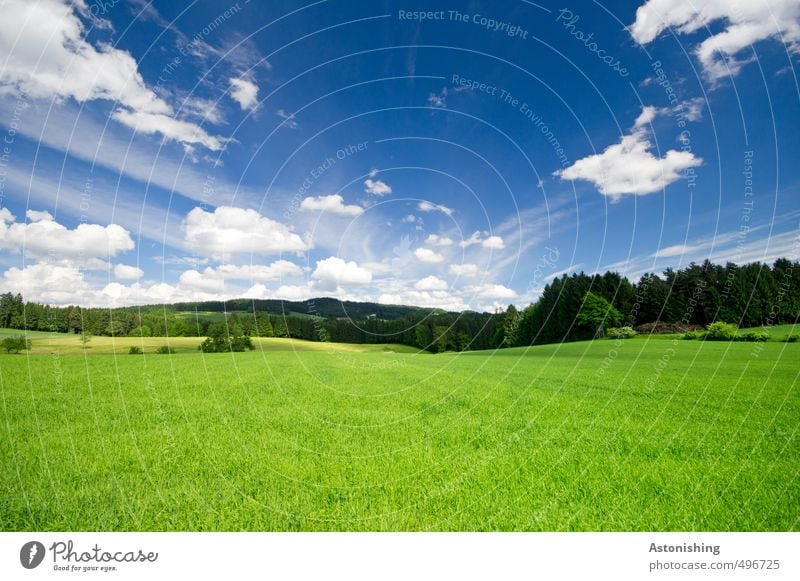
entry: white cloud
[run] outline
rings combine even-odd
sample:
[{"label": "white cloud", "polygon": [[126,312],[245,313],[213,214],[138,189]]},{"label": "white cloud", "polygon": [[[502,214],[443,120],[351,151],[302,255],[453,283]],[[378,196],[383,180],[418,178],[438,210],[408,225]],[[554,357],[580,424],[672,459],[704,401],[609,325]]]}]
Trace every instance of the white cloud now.
[{"label": "white cloud", "polygon": [[420,261],[426,263],[439,263],[444,261],[444,256],[433,251],[427,248],[417,248],[414,252],[414,256]]},{"label": "white cloud", "polygon": [[223,279],[206,277],[201,273],[195,270],[189,270],[182,273],[179,278],[179,284],[184,288],[191,290],[197,290],[210,293],[218,294],[223,292],[225,287],[225,283]]},{"label": "white cloud", "polygon": [[346,261],[338,257],[330,257],[323,260],[317,261],[312,277],[321,289],[331,290],[335,289],[342,285],[362,285],[372,283],[372,274],[367,270],[361,267],[355,261]]},{"label": "white cloud", "polygon": [[688,245],[680,244],[667,247],[660,249],[651,256],[657,258],[680,256],[688,253],[698,249],[698,248]]},{"label": "white cloud", "polygon": [[15,252],[24,252],[26,256],[33,257],[47,256],[56,259],[60,258],[77,259],[107,258],[134,248],[134,243],[128,231],[115,223],[105,227],[95,224],[80,223],[75,229],[70,229],[53,220],[51,215],[47,212],[27,211],[27,218],[32,221],[28,224],[13,222],[14,218],[7,210],[0,215],[0,250]]},{"label": "white cloud", "polygon": [[430,93],[427,100],[428,107],[439,108],[443,108],[447,106],[446,99],[448,92],[447,87],[444,87],[440,93]]},{"label": "white cloud", "polygon": [[479,231],[475,231],[470,237],[459,242],[459,247],[466,248],[471,246],[482,242],[481,234]]},{"label": "white cloud", "polygon": [[409,214],[402,218],[402,222],[405,223],[414,223],[417,221],[417,217],[413,214]]},{"label": "white cloud", "polygon": [[283,121],[281,125],[290,129],[297,129],[299,126],[293,113],[289,113],[282,109],[278,109],[275,114],[280,117]]},{"label": "white cloud", "polygon": [[133,111],[121,108],[112,112],[112,118],[130,127],[136,131],[146,135],[161,134],[187,145],[198,144],[203,146],[212,151],[220,151],[228,140],[210,135],[196,124],[186,121],[174,118],[168,115],[150,113],[145,111]]},{"label": "white cloud", "polygon": [[393,304],[412,305],[431,308],[437,308],[456,312],[466,310],[470,307],[465,303],[461,297],[453,295],[445,291],[427,291],[407,290],[407,291],[395,293],[383,293],[378,297],[377,302],[384,304]]},{"label": "white cloud", "polygon": [[448,237],[441,236],[436,234],[431,234],[426,238],[425,242],[426,244],[442,246],[450,246],[453,244],[453,240]]},{"label": "white cloud", "polygon": [[241,298],[252,299],[266,299],[274,297],[273,296],[265,285],[258,283],[249,288],[245,292],[241,294]]},{"label": "white cloud", "polygon": [[3,17],[0,22],[0,86],[24,92],[34,98],[60,100],[71,98],[80,103],[96,100],[115,101],[120,106],[112,117],[132,127],[141,126],[143,131],[158,132],[166,138],[189,144],[201,144],[212,149],[221,149],[222,140],[208,136],[199,126],[173,119],[172,107],[147,87],[134,58],[128,52],[100,42],[95,46],[85,40],[87,31],[78,14],[89,16],[90,12],[84,0],[69,3],[64,0],[42,0],[35,2],[24,0],[8,0],[3,5]]},{"label": "white cloud", "polygon": [[[47,211],[26,210],[26,216],[31,222],[48,221],[53,220],[53,216]],[[13,216],[11,219],[13,220]]]},{"label": "white cloud", "polygon": [[465,263],[463,264],[451,264],[449,267],[449,272],[454,275],[458,276],[469,277],[477,277],[480,273],[480,268],[474,264]]},{"label": "white cloud", "polygon": [[313,293],[310,286],[292,285],[285,285],[280,287],[273,293],[273,297],[277,299],[288,300],[304,300],[312,297]]},{"label": "white cloud", "polygon": [[331,195],[314,197],[308,197],[303,200],[299,209],[306,211],[317,211],[346,216],[357,216],[363,213],[364,209],[356,205],[345,205],[342,195],[335,194]]},{"label": "white cloud", "polygon": [[242,110],[254,110],[258,105],[258,93],[259,89],[257,85],[251,81],[243,78],[229,78],[230,88],[230,97],[238,103]]},{"label": "white cloud", "polygon": [[676,108],[679,114],[683,115],[687,121],[695,122],[701,120],[703,116],[703,112],[706,102],[703,97],[699,97],[680,102]]},{"label": "white cloud", "polygon": [[3,274],[3,288],[22,293],[26,300],[51,304],[61,304],[74,303],[85,304],[91,290],[82,273],[75,266],[64,266],[41,263],[37,263],[21,268],[12,267]]},{"label": "white cloud", "polygon": [[453,213],[453,209],[443,205],[439,204],[434,204],[427,201],[423,201],[418,204],[418,209],[423,212],[429,212],[438,211],[443,213],[451,217]]},{"label": "white cloud", "polygon": [[287,226],[264,216],[254,210],[221,205],[212,212],[208,212],[199,207],[193,208],[186,217],[183,224],[186,245],[201,256],[224,257],[235,253],[274,254],[285,252],[304,252],[311,246]]},{"label": "white cloud", "polygon": [[518,296],[516,292],[505,286],[498,284],[493,284],[489,283],[482,285],[474,286],[465,288],[465,292],[486,299],[512,299]]},{"label": "white cloud", "polygon": [[382,196],[393,193],[391,187],[381,180],[377,180],[367,179],[364,183],[365,188],[365,192],[373,195]]},{"label": "white cloud", "polygon": [[493,235],[488,237],[480,243],[483,248],[494,250],[500,250],[506,247],[503,240],[500,236]]},{"label": "white cloud", "polygon": [[616,200],[625,195],[644,195],[658,191],[681,178],[681,172],[702,164],[702,160],[688,151],[669,150],[662,158],[655,157],[651,151],[652,145],[646,125],[650,123],[659,110],[653,107],[645,107],[637,119],[629,135],[624,135],[619,143],[608,147],[600,154],[595,154],[579,160],[569,167],[553,174],[565,180],[584,180],[593,183],[600,193]]},{"label": "white cloud", "polygon": [[689,34],[708,27],[721,20],[725,28],[707,38],[696,47],[695,53],[703,68],[706,77],[713,82],[730,75],[735,75],[754,58],[736,59],[739,53],[759,41],[774,38],[787,45],[790,52],[798,52],[800,48],[800,3],[796,0],[705,0],[701,2],[694,0],[649,0],[637,9],[635,22],[629,27],[633,38],[643,46],[651,42],[663,31],[671,27],[677,34]]},{"label": "white cloud", "polygon": [[479,244],[484,248],[492,250],[501,250],[505,248],[505,243],[502,237],[495,235],[487,236],[485,239],[480,231],[475,231],[470,237],[459,242],[459,246],[463,248],[467,248],[471,246]]},{"label": "white cloud", "polygon": [[221,265],[216,268],[207,267],[203,272],[204,276],[217,279],[259,281],[276,280],[284,278],[301,276],[304,270],[299,266],[287,260],[278,260],[268,265],[248,264],[241,265],[227,264]]},{"label": "white cloud", "polygon": [[124,280],[139,280],[144,274],[143,270],[137,267],[123,264],[118,264],[114,266],[114,275],[117,279]]},{"label": "white cloud", "polygon": [[432,275],[418,281],[415,285],[414,288],[421,291],[443,291],[448,289],[448,285],[447,282]]}]

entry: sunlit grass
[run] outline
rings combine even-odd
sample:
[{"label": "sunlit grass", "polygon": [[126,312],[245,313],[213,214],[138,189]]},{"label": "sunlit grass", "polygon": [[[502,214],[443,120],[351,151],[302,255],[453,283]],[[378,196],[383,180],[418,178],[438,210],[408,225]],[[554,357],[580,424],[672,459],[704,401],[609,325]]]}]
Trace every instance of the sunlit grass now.
[{"label": "sunlit grass", "polygon": [[441,355],[293,350],[268,350],[236,354],[193,354],[129,356],[0,355],[0,432],[0,524],[3,530],[794,530],[800,527],[800,400],[798,389],[800,345],[636,340],[622,342],[602,341],[489,352]]}]

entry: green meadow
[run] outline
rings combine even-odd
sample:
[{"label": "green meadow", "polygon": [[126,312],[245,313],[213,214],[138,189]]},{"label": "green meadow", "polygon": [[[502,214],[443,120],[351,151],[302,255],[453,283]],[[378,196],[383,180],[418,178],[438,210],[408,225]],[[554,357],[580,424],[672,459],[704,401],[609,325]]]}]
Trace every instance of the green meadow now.
[{"label": "green meadow", "polygon": [[[152,353],[167,340],[93,338],[85,351],[75,336],[31,336],[34,349],[18,355],[0,355],[0,434],[0,524],[2,530],[205,531],[428,531],[797,530],[800,526],[800,343],[726,343],[639,338],[618,342],[607,340],[470,353],[433,355],[395,346],[338,345],[278,339],[261,340],[253,353],[199,354],[196,338],[169,339],[175,355]],[[126,355],[132,344],[144,346],[145,355]]]}]

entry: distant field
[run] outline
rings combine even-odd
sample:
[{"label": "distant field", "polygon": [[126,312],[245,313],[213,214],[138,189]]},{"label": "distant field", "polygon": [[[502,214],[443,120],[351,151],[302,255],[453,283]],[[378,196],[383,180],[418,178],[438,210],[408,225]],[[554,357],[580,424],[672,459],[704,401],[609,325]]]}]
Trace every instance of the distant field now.
[{"label": "distant field", "polygon": [[776,325],[769,327],[756,327],[744,329],[740,329],[740,331],[761,330],[765,330],[770,334],[772,339],[777,340],[783,339],[790,334],[800,334],[800,324],[787,324],[783,325]]},{"label": "distant field", "polygon": [[288,348],[237,354],[188,354],[149,356],[0,355],[3,444],[0,448],[0,522],[1,530],[341,530],[797,530],[800,526],[800,344],[765,344],[644,341],[578,343],[489,352],[443,355],[353,352],[330,345],[271,340],[264,345],[292,345]]},{"label": "distant field", "polygon": [[[187,353],[197,353],[202,337],[148,337],[144,338],[132,337],[117,338],[102,336],[93,336],[84,349],[78,334],[50,333],[28,331],[27,334],[32,341],[32,348],[28,353],[34,355],[49,354],[72,355],[106,355],[110,354],[127,355],[131,346],[139,346],[146,356],[149,352],[153,355],[158,347],[167,345],[174,349],[176,354]],[[357,353],[371,352],[417,353],[419,349],[403,345],[387,344],[364,345],[358,344],[325,343],[283,338],[252,338],[257,350],[266,352],[279,351],[313,351],[317,352],[336,351]],[[20,335],[24,332],[11,329],[0,329],[0,338],[11,335]]]}]

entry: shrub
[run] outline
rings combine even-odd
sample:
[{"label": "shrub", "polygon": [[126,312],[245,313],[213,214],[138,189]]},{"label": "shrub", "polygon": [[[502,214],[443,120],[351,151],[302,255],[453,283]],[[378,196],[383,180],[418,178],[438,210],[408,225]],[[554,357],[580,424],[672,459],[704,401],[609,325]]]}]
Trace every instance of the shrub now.
[{"label": "shrub", "polygon": [[0,345],[8,354],[12,353],[16,354],[24,350],[30,350],[31,346],[31,341],[24,335],[16,335],[18,336],[7,337],[3,339]]},{"label": "shrub", "polygon": [[133,355],[138,355],[143,354],[142,350],[140,347],[136,346],[131,346],[128,352],[128,354]]},{"label": "shrub", "polygon": [[718,321],[707,325],[707,331],[704,338],[707,340],[716,341],[732,341],[737,339],[737,327],[734,325],[720,321]]},{"label": "shrub", "polygon": [[156,353],[159,354],[171,354],[175,353],[175,351],[172,347],[164,345],[165,346],[160,346],[156,349]]},{"label": "shrub", "polygon": [[611,328],[607,330],[607,337],[611,339],[628,339],[634,337],[638,334],[634,329],[629,326],[625,326],[620,328]]},{"label": "shrub", "polygon": [[209,326],[208,337],[197,348],[205,353],[233,352],[241,352],[247,349],[252,350],[255,348],[250,337],[242,334],[240,329],[234,327],[229,330],[224,324],[216,323]]},{"label": "shrub", "polygon": [[696,340],[700,339],[701,340],[705,338],[705,332],[700,331],[696,331],[692,330],[694,331],[689,331],[683,334],[682,338],[685,340]]},{"label": "shrub", "polygon": [[788,334],[783,340],[783,342],[792,343],[798,342],[800,339],[800,335],[798,334]]},{"label": "shrub", "polygon": [[757,330],[755,331],[749,331],[739,335],[738,339],[742,341],[751,342],[764,342],[770,340],[771,336],[767,331],[761,330]]}]

